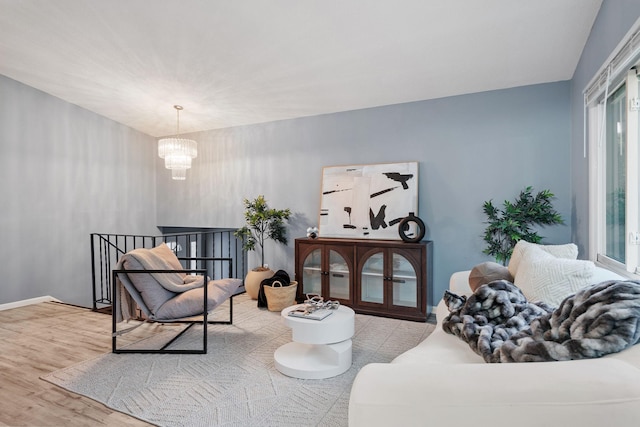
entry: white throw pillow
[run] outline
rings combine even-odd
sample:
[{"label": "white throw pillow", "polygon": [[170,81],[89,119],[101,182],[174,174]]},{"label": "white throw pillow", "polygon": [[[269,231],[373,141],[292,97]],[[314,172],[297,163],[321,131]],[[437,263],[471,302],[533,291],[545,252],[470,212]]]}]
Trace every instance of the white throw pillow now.
[{"label": "white throw pillow", "polygon": [[594,263],[590,261],[561,258],[557,258],[541,248],[534,246],[529,246],[522,254],[514,283],[517,287],[521,289],[527,299],[532,302],[542,301],[553,306],[558,306],[563,299],[575,293],[586,286],[593,284],[594,275],[596,269]]},{"label": "white throw pillow", "polygon": [[532,246],[537,247],[550,254],[556,257],[576,260],[578,255],[578,246],[572,243],[560,245],[543,245],[532,243],[523,240],[519,240],[516,244],[509,262],[508,267],[509,272],[514,278],[516,276],[519,265],[525,250]]}]

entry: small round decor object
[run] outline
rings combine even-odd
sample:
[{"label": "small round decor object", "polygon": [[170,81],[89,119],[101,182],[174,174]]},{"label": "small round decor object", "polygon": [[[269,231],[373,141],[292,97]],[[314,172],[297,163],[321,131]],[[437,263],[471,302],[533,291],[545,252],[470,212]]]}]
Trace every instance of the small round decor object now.
[{"label": "small round decor object", "polygon": [[307,237],[314,239],[318,236],[318,228],[316,227],[310,227],[308,228],[307,229]]},{"label": "small round decor object", "polygon": [[421,241],[424,237],[425,233],[425,226],[423,221],[412,212],[410,212],[408,216],[404,218],[400,221],[398,230],[400,236],[403,241],[412,243]]}]

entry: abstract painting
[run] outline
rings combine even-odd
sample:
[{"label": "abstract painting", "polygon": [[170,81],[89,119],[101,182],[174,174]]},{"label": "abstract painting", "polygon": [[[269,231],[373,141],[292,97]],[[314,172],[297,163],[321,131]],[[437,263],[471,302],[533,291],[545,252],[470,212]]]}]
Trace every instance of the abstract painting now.
[{"label": "abstract painting", "polygon": [[398,223],[412,211],[418,216],[418,162],[413,162],[323,167],[319,229],[319,236],[324,237],[384,239],[399,239]]}]

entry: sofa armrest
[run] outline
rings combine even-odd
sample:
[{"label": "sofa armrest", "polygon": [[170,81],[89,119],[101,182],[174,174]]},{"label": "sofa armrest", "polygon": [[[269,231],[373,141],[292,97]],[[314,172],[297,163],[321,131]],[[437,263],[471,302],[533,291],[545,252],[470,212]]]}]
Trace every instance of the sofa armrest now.
[{"label": "sofa armrest", "polygon": [[390,426],[490,425],[494,427],[510,427],[516,424],[520,427],[538,427],[542,420],[552,424],[567,427],[604,426],[636,426],[640,416],[640,370],[623,361],[609,358],[562,362],[491,364],[418,364],[412,363],[370,364],[362,368],[355,380],[351,392],[349,407],[349,427]]},{"label": "sofa armrest", "polygon": [[467,270],[468,271],[463,271],[455,272],[450,276],[449,290],[454,293],[458,295],[471,295],[472,293],[471,289],[469,285],[469,275],[471,271]]}]

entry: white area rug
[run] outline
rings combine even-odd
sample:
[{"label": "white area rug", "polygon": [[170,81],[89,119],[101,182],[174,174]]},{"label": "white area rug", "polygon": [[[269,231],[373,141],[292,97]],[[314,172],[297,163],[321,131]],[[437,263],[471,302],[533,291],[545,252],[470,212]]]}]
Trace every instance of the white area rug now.
[{"label": "white area rug", "polygon": [[[347,372],[339,376],[321,380],[304,380],[287,377],[274,368],[273,353],[280,346],[291,341],[291,332],[281,320],[280,314],[260,309],[245,295],[234,298],[234,325],[208,325],[209,346],[207,355],[107,354],[46,375],[42,379],[100,402],[111,408],[160,426],[347,426],[349,394],[353,380],[360,368],[369,363],[391,361],[394,357],[422,341],[432,332],[434,325],[357,314],[353,342],[353,365]],[[200,343],[202,330],[195,330],[181,338],[177,348]]]}]

